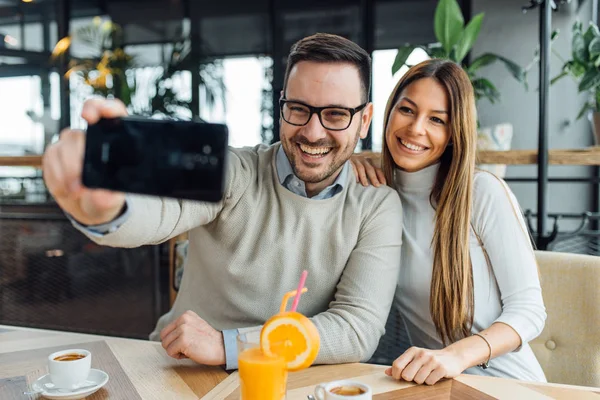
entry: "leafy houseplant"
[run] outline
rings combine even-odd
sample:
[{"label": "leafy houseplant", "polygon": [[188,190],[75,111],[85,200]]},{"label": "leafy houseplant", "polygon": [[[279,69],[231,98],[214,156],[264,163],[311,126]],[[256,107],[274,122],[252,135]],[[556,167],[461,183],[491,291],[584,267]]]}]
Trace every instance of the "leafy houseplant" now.
[{"label": "leafy houseplant", "polygon": [[502,62],[513,77],[523,84],[527,89],[526,70],[514,62],[502,56],[491,53],[484,53],[473,60],[468,66],[462,63],[478,38],[484,17],[483,13],[475,15],[466,25],[459,5],[456,0],[440,0],[435,10],[434,23],[434,32],[438,43],[422,45],[405,44],[399,48],[394,62],[392,66],[392,75],[405,65],[409,56],[415,48],[422,48],[431,58],[442,58],[449,59],[463,66],[471,80],[475,93],[476,100],[486,97],[492,104],[500,99],[500,94],[494,83],[478,74],[480,69],[495,62]]},{"label": "leafy houseplant", "polygon": [[106,97],[112,96],[123,101],[126,106],[131,105],[132,94],[135,90],[135,79],[128,80],[125,72],[135,66],[134,57],[128,54],[123,47],[123,32],[119,26],[109,21],[102,22],[101,17],[95,17],[92,23],[76,30],[74,34],[61,39],[56,45],[52,53],[53,60],[63,57],[72,45],[73,40],[77,40],[86,47],[88,57],[79,57],[73,56],[69,57],[69,69],[64,77],[69,78],[74,72],[83,76],[84,83],[93,89],[93,93]]},{"label": "leafy houseplant", "polygon": [[593,112],[597,141],[600,128],[598,114],[600,110],[600,32],[597,25],[590,21],[588,29],[584,32],[582,23],[579,21],[574,23],[572,30],[572,40],[571,59],[564,61],[560,74],[555,77],[551,80],[551,84],[553,84],[569,74],[578,81],[578,92],[587,94],[588,98],[578,114],[577,119],[579,119],[585,115]]},{"label": "leafy houseplant", "polygon": [[[63,57],[74,41],[78,41],[88,49],[88,57],[69,57],[69,69],[66,74],[67,79],[72,73],[81,75],[85,84],[92,88],[93,94],[121,99],[133,114],[152,115],[156,113],[172,116],[178,116],[181,109],[190,109],[190,101],[180,99],[173,83],[174,77],[182,71],[194,71],[195,67],[191,59],[191,47],[189,38],[183,38],[175,42],[169,56],[166,60],[159,73],[152,75],[146,85],[153,88],[154,94],[149,98],[140,99],[136,94],[139,82],[134,70],[137,66],[135,57],[129,54],[124,47],[122,27],[109,21],[102,22],[101,17],[95,17],[91,24],[80,28],[71,35],[61,39],[55,47],[52,53],[53,60]],[[199,73],[200,85],[204,87],[206,105],[212,107],[220,96],[225,109],[223,67],[219,60],[205,61],[200,64]]]},{"label": "leafy houseplant", "polygon": [[[191,55],[191,44],[189,39],[185,38],[174,43],[170,55],[162,67],[162,72],[153,80],[154,94],[143,113],[151,115],[157,113],[173,116],[178,115],[178,109],[191,109],[191,101],[180,99],[172,81],[180,71],[194,71],[198,66],[193,61]],[[225,96],[226,88],[224,82],[224,69],[222,60],[210,60],[204,59],[199,66],[199,83],[205,90],[205,105],[210,109],[220,100],[224,110],[226,106]]]}]

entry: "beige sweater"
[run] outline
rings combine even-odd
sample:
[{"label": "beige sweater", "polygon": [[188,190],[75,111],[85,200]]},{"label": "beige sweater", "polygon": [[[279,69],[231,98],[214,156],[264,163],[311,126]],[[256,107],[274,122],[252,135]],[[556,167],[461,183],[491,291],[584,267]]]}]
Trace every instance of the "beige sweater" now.
[{"label": "beige sweater", "polygon": [[127,195],[131,214],[119,229],[102,237],[88,236],[101,245],[128,247],[159,243],[189,230],[189,249],[180,291],[170,312],[160,318],[151,339],[156,340],[161,329],[187,310],[192,310],[218,330],[260,325],[278,311],[283,294],[296,288],[302,270],[308,269],[307,293],[302,296],[298,310],[311,318],[321,334],[321,348],[316,363],[331,363],[364,361],[370,358],[382,336],[398,279],[402,230],[402,209],[398,194],[389,188],[362,187],[350,176],[342,192],[329,199],[319,200],[304,198],[285,189],[278,181],[275,164],[275,156],[279,145],[240,149],[231,149],[225,197],[221,203],[215,204],[131,195]]}]

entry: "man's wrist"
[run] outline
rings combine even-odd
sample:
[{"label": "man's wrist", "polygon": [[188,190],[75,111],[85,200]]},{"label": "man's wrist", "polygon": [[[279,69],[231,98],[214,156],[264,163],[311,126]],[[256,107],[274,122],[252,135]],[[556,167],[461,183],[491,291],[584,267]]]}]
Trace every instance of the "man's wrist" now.
[{"label": "man's wrist", "polygon": [[101,237],[107,234],[115,232],[119,228],[127,221],[130,216],[130,210],[127,199],[116,218],[107,223],[98,225],[84,225],[80,222],[73,216],[67,213],[67,217],[71,220],[75,227],[86,232],[87,234],[98,237]]},{"label": "man's wrist", "polygon": [[92,228],[100,226],[105,226],[113,223],[118,220],[126,213],[128,208],[126,200],[121,207],[115,212],[110,214],[110,216],[102,219],[102,220],[107,222],[100,222],[98,221],[95,223],[84,224],[80,222],[80,224],[88,228]]}]

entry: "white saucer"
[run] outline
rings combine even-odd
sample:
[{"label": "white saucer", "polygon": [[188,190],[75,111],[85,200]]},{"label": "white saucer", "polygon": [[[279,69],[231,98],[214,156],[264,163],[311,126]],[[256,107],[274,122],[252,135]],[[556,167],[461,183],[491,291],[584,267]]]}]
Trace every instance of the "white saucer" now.
[{"label": "white saucer", "polygon": [[52,383],[49,373],[37,379],[31,386],[33,391],[39,391],[39,394],[48,399],[53,400],[74,400],[81,399],[94,393],[102,387],[108,382],[109,377],[104,371],[96,369],[91,369],[87,379],[81,386],[87,386],[94,385],[94,386],[81,389],[68,390],[62,389],[59,391],[55,389],[48,389],[43,385]]}]

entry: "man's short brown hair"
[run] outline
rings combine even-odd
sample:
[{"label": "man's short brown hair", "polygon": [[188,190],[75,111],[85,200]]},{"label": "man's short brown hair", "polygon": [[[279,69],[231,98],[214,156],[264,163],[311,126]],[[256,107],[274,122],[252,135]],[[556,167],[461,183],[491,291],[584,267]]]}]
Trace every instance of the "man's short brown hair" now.
[{"label": "man's short brown hair", "polygon": [[292,45],[290,53],[288,57],[284,81],[284,94],[286,89],[289,76],[291,69],[298,63],[302,61],[307,61],[327,63],[349,63],[354,65],[358,69],[361,81],[362,97],[362,102],[368,102],[370,92],[371,66],[371,59],[369,55],[365,50],[355,43],[347,39],[337,35],[322,33],[318,33],[302,39]]}]

